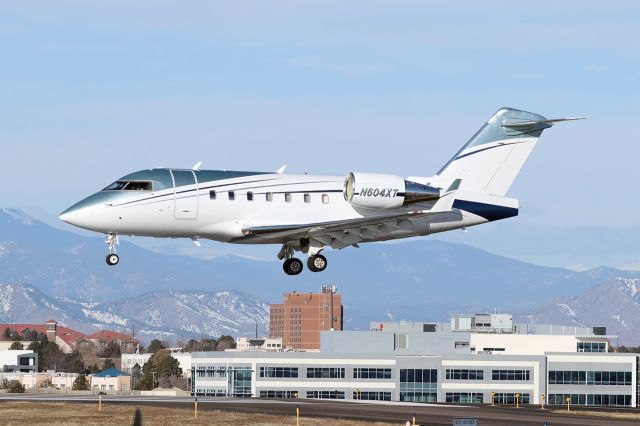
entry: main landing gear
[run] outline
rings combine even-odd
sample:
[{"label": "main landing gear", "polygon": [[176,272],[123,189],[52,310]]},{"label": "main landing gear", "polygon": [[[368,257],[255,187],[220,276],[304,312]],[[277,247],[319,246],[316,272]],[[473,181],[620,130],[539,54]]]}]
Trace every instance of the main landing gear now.
[{"label": "main landing gear", "polygon": [[108,247],[109,253],[106,257],[106,263],[110,266],[114,266],[119,263],[119,257],[116,253],[116,245],[119,244],[118,238],[116,234],[107,234],[105,242],[107,243]]},{"label": "main landing gear", "polygon": [[[278,255],[278,259],[284,259],[283,268],[284,272],[288,275],[297,275],[301,273],[303,269],[303,262],[299,259],[294,257],[295,250],[290,246],[284,244]],[[315,254],[310,254],[307,263],[308,269],[313,272],[320,272],[325,270],[327,266],[327,259],[322,255],[316,252]]]}]

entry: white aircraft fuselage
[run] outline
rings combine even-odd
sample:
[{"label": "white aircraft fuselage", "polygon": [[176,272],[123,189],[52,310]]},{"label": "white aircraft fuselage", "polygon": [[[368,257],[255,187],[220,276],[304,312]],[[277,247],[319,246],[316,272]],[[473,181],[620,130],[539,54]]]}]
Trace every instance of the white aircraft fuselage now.
[{"label": "white aircraft fuselage", "polygon": [[200,170],[198,165],[192,169],[147,169],[124,176],[107,187],[72,206],[60,215],[61,220],[82,228],[106,234],[109,247],[108,264],[114,265],[120,261],[116,253],[117,235],[145,236],[175,238],[206,239],[230,243],[263,244],[282,244],[278,257],[285,260],[284,270],[292,276],[302,271],[302,262],[293,256],[296,251],[308,253],[308,268],[315,272],[325,269],[327,262],[321,251],[327,247],[339,249],[361,243],[419,236],[472,226],[518,215],[518,200],[503,197],[536,143],[541,132],[556,122],[538,115],[504,107],[496,113],[464,147],[433,177],[410,177],[365,173],[351,173],[346,176]]}]

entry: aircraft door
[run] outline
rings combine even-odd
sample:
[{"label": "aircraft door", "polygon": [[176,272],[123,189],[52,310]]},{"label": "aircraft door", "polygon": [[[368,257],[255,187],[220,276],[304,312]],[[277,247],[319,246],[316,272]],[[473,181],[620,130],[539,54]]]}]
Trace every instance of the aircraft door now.
[{"label": "aircraft door", "polygon": [[199,192],[194,172],[190,170],[171,170],[174,182],[174,194],[175,198],[174,217],[177,219],[196,219],[198,214],[198,199]]}]

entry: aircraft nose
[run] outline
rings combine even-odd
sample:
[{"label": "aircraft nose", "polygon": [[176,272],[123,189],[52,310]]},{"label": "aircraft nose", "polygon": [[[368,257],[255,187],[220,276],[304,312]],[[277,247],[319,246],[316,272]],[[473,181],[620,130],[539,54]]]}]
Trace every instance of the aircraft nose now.
[{"label": "aircraft nose", "polygon": [[74,218],[77,217],[77,209],[73,207],[71,207],[62,212],[59,216],[60,220],[70,224],[74,225]]}]

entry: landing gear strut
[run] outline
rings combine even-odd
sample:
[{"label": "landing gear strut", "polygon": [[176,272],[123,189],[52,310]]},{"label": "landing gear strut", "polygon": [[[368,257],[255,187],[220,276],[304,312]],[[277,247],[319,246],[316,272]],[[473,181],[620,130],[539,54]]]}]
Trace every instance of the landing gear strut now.
[{"label": "landing gear strut", "polygon": [[324,256],[320,254],[316,254],[309,257],[307,261],[307,266],[311,272],[320,272],[325,270],[327,266],[327,260]]},{"label": "landing gear strut", "polygon": [[116,265],[119,261],[119,257],[116,253],[116,247],[119,243],[118,238],[116,234],[107,234],[105,242],[107,243],[108,247],[109,253],[106,257],[106,263],[111,266]]}]

